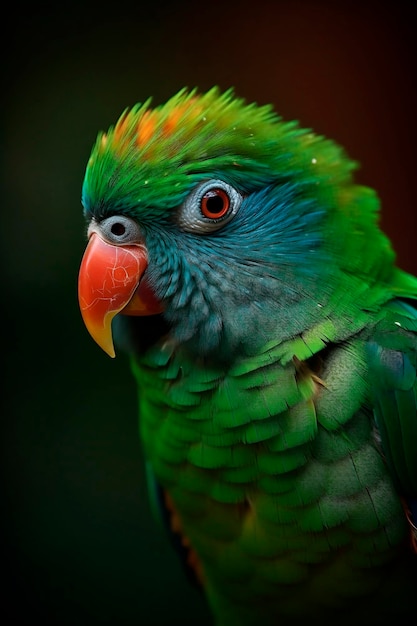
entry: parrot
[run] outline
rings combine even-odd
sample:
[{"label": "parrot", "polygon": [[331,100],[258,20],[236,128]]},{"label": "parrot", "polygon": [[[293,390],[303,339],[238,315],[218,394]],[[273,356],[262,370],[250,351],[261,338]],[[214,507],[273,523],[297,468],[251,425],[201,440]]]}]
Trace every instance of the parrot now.
[{"label": "parrot", "polygon": [[417,307],[417,278],[398,267],[392,243],[380,226],[380,199],[376,191],[356,181],[357,164],[339,144],[294,121],[283,120],[273,105],[257,104],[216,86],[204,91],[185,88],[155,107],[150,99],[126,108],[114,125],[98,135],[87,164],[82,187],[82,205],[87,234],[78,277],[78,300],[84,326],[99,347],[112,358],[117,350],[128,356],[128,373],[137,389],[140,439],[150,501],[156,517],[172,541],[191,583],[201,590],[216,626],[280,626],[306,624],[406,624],[415,611],[417,587]]}]

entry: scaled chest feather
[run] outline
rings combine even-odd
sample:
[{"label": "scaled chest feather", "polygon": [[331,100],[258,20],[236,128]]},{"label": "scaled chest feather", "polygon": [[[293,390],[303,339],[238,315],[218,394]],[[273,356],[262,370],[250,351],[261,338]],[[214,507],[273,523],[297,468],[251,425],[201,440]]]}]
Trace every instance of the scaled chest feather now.
[{"label": "scaled chest feather", "polygon": [[[198,367],[168,346],[151,352],[134,367],[140,389],[141,432],[145,451],[158,481],[168,493],[175,529],[199,556],[192,561],[208,591],[221,603],[223,596],[237,600],[245,589],[248,604],[259,602],[259,595],[272,598],[282,593],[282,604],[292,613],[308,595],[314,605],[343,604],[346,595],[356,597],[379,583],[378,575],[368,575],[369,565],[388,561],[394,548],[404,541],[405,529],[401,505],[388,476],[374,436],[372,422],[366,406],[367,385],[361,358],[365,347],[359,342],[348,349],[337,348],[310,364],[293,361],[284,366],[280,365],[277,348],[270,348],[257,356],[244,359],[226,370],[203,364]],[[347,404],[346,389],[350,390]]]}]

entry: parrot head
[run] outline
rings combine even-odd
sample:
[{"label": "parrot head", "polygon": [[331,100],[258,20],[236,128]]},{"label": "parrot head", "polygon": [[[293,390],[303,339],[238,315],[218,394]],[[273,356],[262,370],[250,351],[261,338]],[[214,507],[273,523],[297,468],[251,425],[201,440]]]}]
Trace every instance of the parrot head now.
[{"label": "parrot head", "polygon": [[313,326],[319,327],[318,338],[323,343],[366,325],[367,315],[388,299],[389,285],[393,268],[393,252],[377,225],[378,200],[371,190],[354,184],[352,175],[355,165],[338,145],[299,127],[296,122],[284,122],[270,107],[247,104],[229,91],[221,93],[216,87],[204,94],[183,90],[164,104],[151,109],[149,101],[124,112],[113,127],[98,136],[86,169],[82,198],[88,229],[88,242],[79,273],[79,302],[85,324],[95,341],[113,357],[112,320],[117,316],[133,316],[138,324],[143,316],[156,316],[175,341],[200,354],[230,355],[238,349],[249,355],[275,336],[277,343],[302,334]]}]

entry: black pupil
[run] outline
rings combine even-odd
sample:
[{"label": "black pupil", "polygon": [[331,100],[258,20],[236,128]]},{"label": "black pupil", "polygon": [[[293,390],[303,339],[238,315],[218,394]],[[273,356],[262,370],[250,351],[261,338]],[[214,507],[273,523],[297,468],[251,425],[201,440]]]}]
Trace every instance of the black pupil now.
[{"label": "black pupil", "polygon": [[125,234],[126,230],[125,226],[121,223],[117,223],[117,222],[113,224],[112,223],[111,230],[112,234],[116,236],[121,236]]},{"label": "black pupil", "polygon": [[208,210],[211,214],[220,214],[224,209],[224,198],[219,195],[215,190],[206,193],[206,206]]}]

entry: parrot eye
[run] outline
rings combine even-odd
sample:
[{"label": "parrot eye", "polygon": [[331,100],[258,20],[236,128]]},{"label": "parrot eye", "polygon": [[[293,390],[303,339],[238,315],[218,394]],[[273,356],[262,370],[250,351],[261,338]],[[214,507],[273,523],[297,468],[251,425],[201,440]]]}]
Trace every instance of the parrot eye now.
[{"label": "parrot eye", "polygon": [[219,230],[232,219],[240,207],[243,197],[235,188],[221,180],[213,179],[214,180],[205,181],[196,187],[186,199],[180,208],[178,216],[178,222],[181,228],[185,231],[203,234],[210,233]]},{"label": "parrot eye", "polygon": [[132,219],[124,216],[114,215],[103,220],[97,224],[96,224],[90,229],[100,231],[100,232],[104,239],[110,243],[122,245],[127,244],[136,243],[141,240],[141,233],[138,224]]},{"label": "parrot eye", "polygon": [[204,217],[211,219],[221,219],[226,215],[230,206],[230,199],[226,192],[220,188],[215,188],[207,191],[201,199],[201,211]]}]

